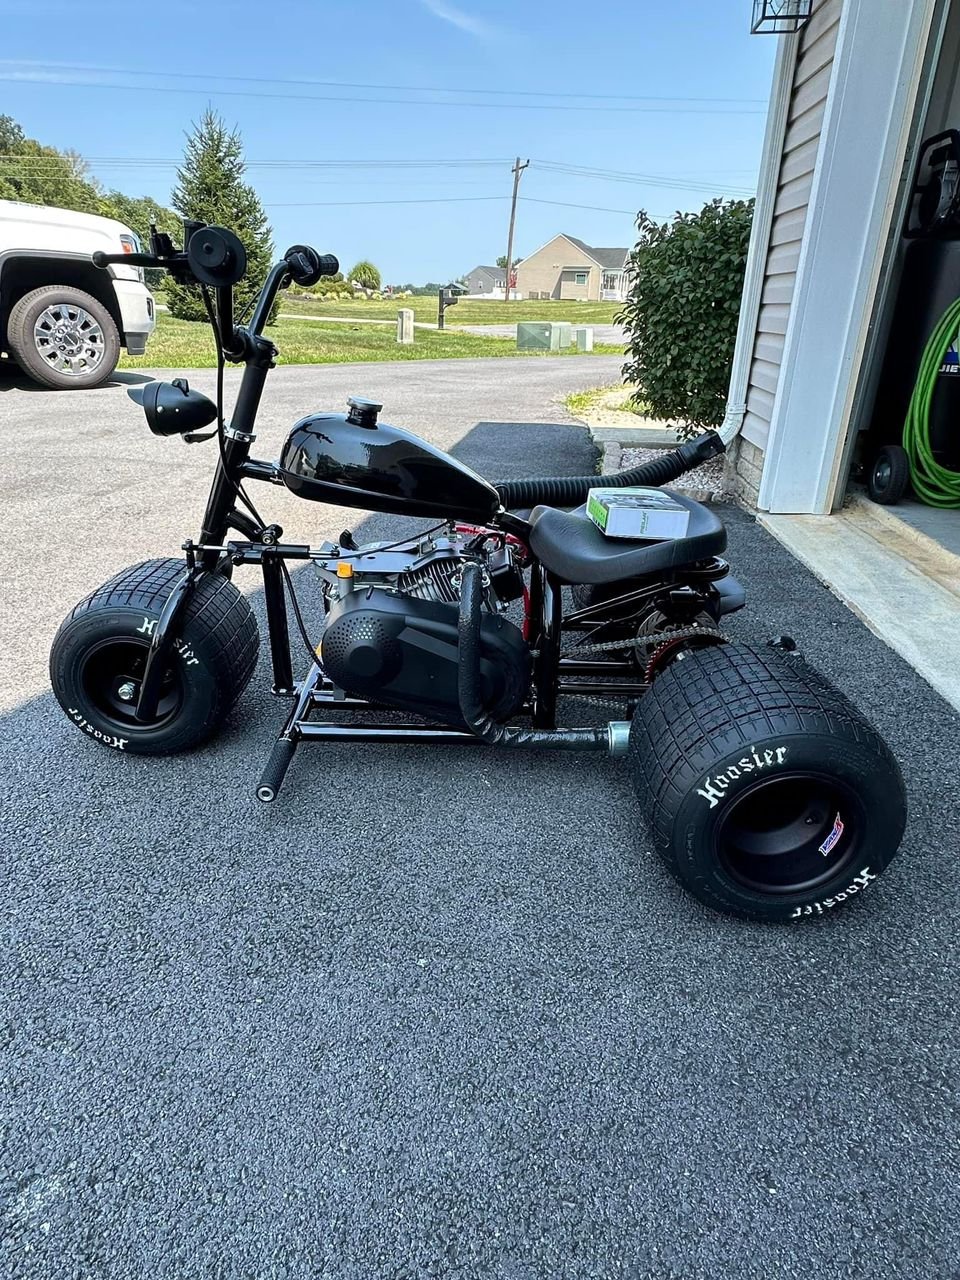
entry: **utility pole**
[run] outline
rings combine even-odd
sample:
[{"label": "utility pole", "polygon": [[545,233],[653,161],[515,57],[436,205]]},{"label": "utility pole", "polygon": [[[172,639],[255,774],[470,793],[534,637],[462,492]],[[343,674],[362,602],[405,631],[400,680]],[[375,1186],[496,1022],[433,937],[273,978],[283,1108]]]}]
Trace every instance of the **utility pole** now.
[{"label": "utility pole", "polygon": [[518,192],[521,174],[529,165],[529,159],[522,164],[518,155],[512,171],[514,177],[509,225],[506,264],[505,289],[505,300],[510,301],[510,286],[513,259],[513,251],[514,233]]}]

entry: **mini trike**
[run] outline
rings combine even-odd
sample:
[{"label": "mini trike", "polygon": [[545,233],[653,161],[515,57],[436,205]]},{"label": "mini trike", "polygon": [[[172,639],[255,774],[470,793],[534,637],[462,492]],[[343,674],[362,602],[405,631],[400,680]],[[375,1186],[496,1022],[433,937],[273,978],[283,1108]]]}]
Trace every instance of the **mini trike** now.
[{"label": "mini trike", "polygon": [[[751,919],[791,921],[828,914],[869,887],[894,856],[905,826],[905,798],[899,768],[879,735],[844,697],[788,649],[731,644],[721,631],[724,617],[745,605],[745,595],[723,560],[727,532],[714,510],[675,493],[689,515],[684,536],[647,542],[606,537],[584,512],[591,487],[663,486],[725,448],[712,430],[635,469],[611,475],[489,482],[455,458],[380,418],[381,405],[354,397],[344,413],[314,413],[293,425],[276,462],[251,457],[258,403],[278,351],[263,331],[279,293],[292,281],[306,287],[338,269],[336,259],[296,245],[270,270],[247,324],[234,323],[233,290],[247,266],[242,243],[226,229],[186,222],[183,251],[154,231],[150,253],[124,255],[124,263],[164,269],[200,289],[219,353],[216,403],[181,380],[151,382],[133,390],[155,435],[215,441],[214,477],[198,534],[182,544],[183,556],[141,562],[116,575],[74,608],[59,628],[51,652],[52,687],[65,713],[90,739],[117,752],[150,755],[187,751],[214,736],[251,680],[259,654],[258,624],[251,604],[232,581],[236,570],[254,564],[262,576],[273,692],[290,706],[254,794],[264,803],[274,802],[298,746],[387,742],[481,749],[591,751],[625,755],[655,844],[670,871],[693,896],[715,910]],[[244,487],[253,482],[281,486],[306,500],[415,518],[419,527],[401,538],[358,545],[350,531],[317,546],[284,541],[281,527],[262,519]],[[322,600],[323,629],[310,635],[288,563],[312,564]],[[242,382],[228,422],[223,412],[223,362],[243,364]],[[611,703],[620,716],[585,725],[560,725],[578,699],[593,713]],[[295,676],[291,632],[306,654],[306,670]],[[117,260],[98,253],[97,266]]]}]

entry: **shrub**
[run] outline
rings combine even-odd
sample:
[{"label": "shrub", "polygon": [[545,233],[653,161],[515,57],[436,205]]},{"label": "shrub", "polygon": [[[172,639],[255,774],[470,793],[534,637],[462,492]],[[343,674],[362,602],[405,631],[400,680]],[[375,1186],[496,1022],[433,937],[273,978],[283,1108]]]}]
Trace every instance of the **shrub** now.
[{"label": "shrub", "polygon": [[644,401],[651,416],[677,422],[680,434],[686,438],[722,423],[733,355],[753,212],[753,201],[725,201],[717,199],[695,214],[677,214],[672,223],[658,224],[641,211],[637,218],[638,242],[631,255],[632,282],[627,301],[617,319],[627,328],[629,361],[623,367],[624,379],[639,386],[635,397]]},{"label": "shrub", "polygon": [[366,290],[379,290],[381,283],[381,277],[378,268],[372,263],[366,260],[360,260],[351,270],[348,274],[347,279],[358,284]]}]

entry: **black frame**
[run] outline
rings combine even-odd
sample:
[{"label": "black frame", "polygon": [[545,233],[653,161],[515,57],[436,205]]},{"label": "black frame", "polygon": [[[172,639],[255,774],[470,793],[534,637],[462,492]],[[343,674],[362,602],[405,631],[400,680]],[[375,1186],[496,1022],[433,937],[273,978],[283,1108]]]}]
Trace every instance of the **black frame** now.
[{"label": "black frame", "polygon": [[751,34],[790,34],[801,30],[812,16],[814,0],[754,0]]},{"label": "black frame", "polygon": [[[270,271],[247,328],[234,328],[232,281],[215,284],[216,304],[210,312],[222,357],[245,366],[230,425],[218,424],[221,449],[202,520],[199,539],[184,542],[185,571],[165,603],[152,636],[135,711],[137,718],[147,722],[156,712],[162,679],[185,606],[202,577],[246,564],[259,565],[262,575],[275,695],[294,699],[256,793],[263,800],[273,800],[297,745],[304,740],[482,744],[483,740],[470,730],[427,724],[317,722],[316,713],[343,710],[390,711],[373,701],[346,695],[329,681],[316,654],[303,680],[294,679],[287,600],[285,562],[331,558],[307,545],[283,543],[281,527],[263,524],[237,507],[243,480],[284,485],[278,466],[249,456],[267,372],[275,365],[277,350],[261,333],[278,294],[294,274],[293,251]],[[556,730],[558,696],[613,695],[630,703],[649,689],[634,660],[581,658],[561,657],[561,635],[617,623],[616,609],[651,600],[673,586],[684,587],[688,580],[709,581],[727,571],[720,561],[719,572],[698,573],[697,566],[690,566],[563,617],[562,582],[530,554],[529,643],[534,656],[530,700],[521,712],[530,716],[534,730]],[[166,266],[176,275],[188,254],[156,253],[160,239],[154,236],[154,255],[128,255],[122,260],[135,265]],[[513,533],[526,545],[530,526],[518,516],[502,510],[490,519],[491,532]],[[242,535],[237,541],[227,538],[231,530]]]}]

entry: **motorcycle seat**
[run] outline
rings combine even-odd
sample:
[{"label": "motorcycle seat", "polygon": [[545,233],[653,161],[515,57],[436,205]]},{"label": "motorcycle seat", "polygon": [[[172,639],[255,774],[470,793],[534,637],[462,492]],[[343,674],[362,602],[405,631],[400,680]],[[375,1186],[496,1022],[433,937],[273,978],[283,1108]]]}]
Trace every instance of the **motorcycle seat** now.
[{"label": "motorcycle seat", "polygon": [[546,506],[537,506],[532,513],[529,546],[545,568],[566,583],[603,584],[663,572],[709,558],[724,551],[727,541],[726,530],[717,516],[698,502],[667,490],[675,500],[690,511],[687,533],[681,538],[641,542],[633,539],[611,538],[602,533],[587,515],[585,505],[569,512]]}]

